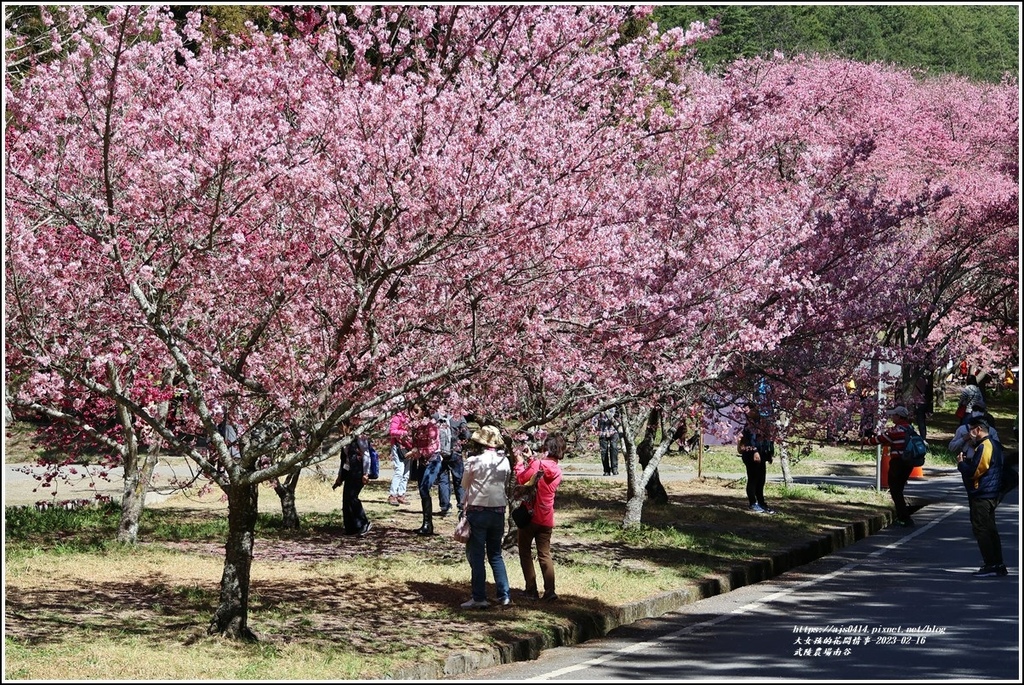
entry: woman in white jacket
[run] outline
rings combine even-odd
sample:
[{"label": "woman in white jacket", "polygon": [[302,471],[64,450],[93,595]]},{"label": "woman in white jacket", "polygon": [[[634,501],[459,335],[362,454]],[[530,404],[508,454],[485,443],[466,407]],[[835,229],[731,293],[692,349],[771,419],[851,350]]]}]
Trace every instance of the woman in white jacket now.
[{"label": "woman in white jacket", "polygon": [[469,444],[471,454],[464,459],[464,471],[462,481],[465,499],[465,513],[470,525],[470,537],[466,544],[466,554],[471,570],[472,598],[462,604],[462,608],[484,608],[490,606],[487,600],[485,556],[494,577],[498,606],[511,606],[510,588],[501,546],[506,527],[505,516],[508,504],[506,487],[511,471],[510,463],[503,451],[504,442],[497,427],[485,425],[471,435]]}]

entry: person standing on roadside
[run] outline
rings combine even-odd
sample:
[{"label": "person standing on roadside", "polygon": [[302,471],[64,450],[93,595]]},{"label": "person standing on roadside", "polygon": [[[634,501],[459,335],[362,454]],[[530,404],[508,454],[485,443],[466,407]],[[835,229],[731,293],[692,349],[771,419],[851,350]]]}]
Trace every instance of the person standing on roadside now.
[{"label": "person standing on roadside", "polygon": [[599,413],[595,418],[595,430],[598,435],[600,452],[604,476],[618,475],[618,455],[620,439],[617,423],[617,412],[614,406]]},{"label": "person standing on roadside", "polygon": [[418,460],[422,469],[418,484],[423,519],[421,527],[414,532],[419,535],[433,535],[433,516],[431,490],[437,482],[442,466],[440,447],[439,428],[437,421],[430,413],[425,403],[417,402],[410,410],[410,427],[412,435],[413,446],[408,458]]},{"label": "person standing on roadside", "polygon": [[746,470],[746,493],[750,511],[761,514],[776,514],[775,510],[769,507],[766,503],[764,492],[767,476],[767,465],[773,462],[774,454],[774,442],[771,438],[767,417],[763,416],[757,405],[751,404],[747,408],[745,425],[740,434],[738,442],[738,450]]},{"label": "person standing on roadside", "polygon": [[982,556],[983,565],[972,574],[976,577],[1007,576],[1008,571],[1003,561],[1001,542],[994,514],[1002,496],[1003,452],[1001,444],[992,439],[986,419],[980,416],[974,416],[967,422],[969,443],[957,456],[957,467],[960,472],[967,492],[972,530]]},{"label": "person standing on roadside", "polygon": [[[336,480],[332,486],[333,490],[343,485],[342,498],[342,509],[344,530],[347,535],[365,536],[370,530],[372,525],[359,498],[362,488],[368,483],[371,463],[370,451],[371,447],[369,439],[364,435],[358,435],[342,451],[341,462]],[[362,422],[360,417],[356,416],[350,420],[346,430],[347,434],[358,428]]]},{"label": "person standing on roadside", "polygon": [[412,438],[408,408],[404,407],[390,419],[388,434],[390,441],[390,451],[394,471],[391,481],[387,503],[394,506],[409,504],[405,496],[410,475],[410,464],[407,453],[412,447]]},{"label": "person standing on roadside", "polygon": [[927,438],[927,423],[934,411],[934,373],[927,366],[917,369],[912,397],[913,397],[914,415],[918,433],[922,438]]},{"label": "person standing on roadside", "polygon": [[[558,599],[555,589],[555,572],[551,550],[551,540],[554,524],[554,504],[556,492],[562,480],[562,471],[559,463],[564,456],[567,443],[565,437],[559,433],[554,433],[546,437],[539,454],[532,459],[513,452],[515,478],[521,486],[533,480],[536,485],[536,495],[533,501],[531,521],[527,526],[519,529],[517,539],[520,561],[525,583],[525,597],[535,600],[554,601]],[[544,593],[541,597],[538,592],[537,579],[532,553],[534,543],[544,585]]]},{"label": "person standing on roadside", "polygon": [[896,519],[893,524],[902,527],[913,526],[909,508],[904,495],[905,488],[914,467],[905,461],[902,456],[907,444],[910,427],[910,411],[904,406],[900,405],[886,412],[895,424],[884,433],[866,438],[861,442],[865,445],[885,445],[889,447],[889,464],[887,474],[889,491],[895,507]]},{"label": "person standing on roadside", "polygon": [[472,599],[460,604],[462,608],[485,608],[489,606],[487,599],[485,558],[490,567],[494,578],[498,606],[511,606],[510,588],[502,551],[502,541],[505,530],[505,515],[507,507],[507,484],[511,471],[509,460],[499,449],[504,448],[504,441],[497,426],[485,425],[471,435],[465,458],[462,482],[465,498],[465,514],[470,526],[470,537],[466,544],[466,554],[471,570]]}]

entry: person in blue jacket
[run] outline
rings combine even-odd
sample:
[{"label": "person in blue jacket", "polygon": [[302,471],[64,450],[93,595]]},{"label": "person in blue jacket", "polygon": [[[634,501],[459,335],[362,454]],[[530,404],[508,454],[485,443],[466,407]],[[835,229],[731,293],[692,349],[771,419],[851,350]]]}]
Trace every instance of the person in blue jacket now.
[{"label": "person in blue jacket", "polygon": [[1003,457],[1002,445],[991,438],[987,421],[984,417],[975,416],[968,421],[968,443],[957,457],[957,467],[960,472],[967,492],[972,529],[983,559],[983,565],[972,575],[976,577],[1007,576],[1008,572],[1003,560],[1000,538],[996,523],[995,512],[1002,495]]}]

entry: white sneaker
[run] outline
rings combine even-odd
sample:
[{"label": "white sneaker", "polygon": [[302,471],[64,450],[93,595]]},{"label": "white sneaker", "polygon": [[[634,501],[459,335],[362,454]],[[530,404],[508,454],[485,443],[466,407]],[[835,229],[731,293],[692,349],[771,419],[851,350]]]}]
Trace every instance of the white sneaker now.
[{"label": "white sneaker", "polygon": [[466,609],[477,608],[485,608],[489,607],[489,602],[485,600],[477,600],[471,599],[461,604],[461,607]]}]

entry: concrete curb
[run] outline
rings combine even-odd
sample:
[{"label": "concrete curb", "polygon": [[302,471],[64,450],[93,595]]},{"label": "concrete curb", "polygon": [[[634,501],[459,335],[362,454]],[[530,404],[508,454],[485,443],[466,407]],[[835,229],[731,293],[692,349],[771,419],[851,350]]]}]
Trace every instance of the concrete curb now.
[{"label": "concrete curb", "polygon": [[815,539],[765,558],[755,558],[722,574],[704,579],[696,586],[673,590],[624,605],[610,608],[607,613],[591,613],[578,617],[572,626],[496,646],[492,650],[457,652],[450,655],[441,663],[424,663],[397,671],[390,678],[396,680],[439,680],[449,677],[469,674],[477,670],[505,664],[537,659],[543,650],[561,646],[571,646],[606,635],[615,628],[649,618],[655,618],[697,601],[770,579],[797,567],[819,559],[880,531],[893,521],[891,512],[834,529]]}]

